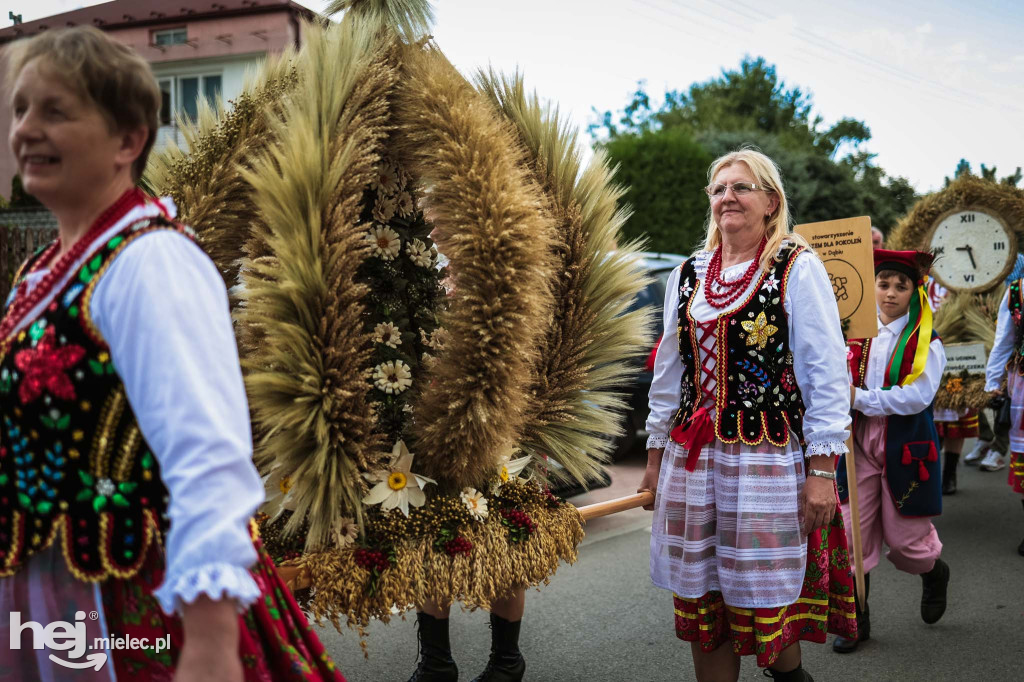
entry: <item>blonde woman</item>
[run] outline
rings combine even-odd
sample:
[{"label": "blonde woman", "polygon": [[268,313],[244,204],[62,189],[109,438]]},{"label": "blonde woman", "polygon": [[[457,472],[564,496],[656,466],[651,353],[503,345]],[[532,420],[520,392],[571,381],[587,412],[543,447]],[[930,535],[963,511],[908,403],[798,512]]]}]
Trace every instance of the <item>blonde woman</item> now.
[{"label": "blonde woman", "polygon": [[827,631],[847,635],[855,630],[852,585],[835,485],[835,459],[846,450],[850,408],[845,345],[829,278],[818,258],[789,230],[790,218],[779,170],[771,159],[753,149],[742,149],[717,159],[710,168],[707,190],[710,205],[705,246],[670,276],[664,310],[664,337],[656,357],[650,400],[648,464],[639,489],[656,491],[650,562],[653,583],[674,593],[677,636],[690,643],[698,681],[737,680],[741,655],[756,655],[757,665],[777,680],[812,680],[801,664],[800,639],[824,643]]}]

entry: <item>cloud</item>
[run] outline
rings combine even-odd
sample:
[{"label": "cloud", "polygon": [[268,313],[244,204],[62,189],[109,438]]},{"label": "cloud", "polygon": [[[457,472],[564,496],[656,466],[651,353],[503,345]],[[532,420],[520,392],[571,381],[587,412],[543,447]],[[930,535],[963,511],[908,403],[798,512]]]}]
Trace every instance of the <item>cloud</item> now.
[{"label": "cloud", "polygon": [[923,35],[931,34],[933,30],[933,26],[931,22],[927,22],[919,26],[914,29],[916,33]]}]

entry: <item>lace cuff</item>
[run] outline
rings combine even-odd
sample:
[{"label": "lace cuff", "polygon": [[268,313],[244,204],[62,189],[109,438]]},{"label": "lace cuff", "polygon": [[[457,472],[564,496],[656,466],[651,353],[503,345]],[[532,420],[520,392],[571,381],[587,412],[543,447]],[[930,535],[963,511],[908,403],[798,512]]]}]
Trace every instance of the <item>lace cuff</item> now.
[{"label": "lace cuff", "polygon": [[812,442],[806,444],[805,454],[805,458],[819,455],[834,456],[847,453],[849,451],[844,440],[821,440]]},{"label": "lace cuff", "polygon": [[650,434],[647,441],[646,447],[647,449],[662,448],[666,447],[669,439],[668,434]]},{"label": "lace cuff", "polygon": [[206,563],[176,576],[166,576],[162,585],[154,593],[164,612],[169,615],[180,612],[183,603],[194,603],[201,593],[214,600],[227,599],[235,600],[239,613],[246,611],[261,596],[261,591],[250,573],[246,568],[222,562]]}]

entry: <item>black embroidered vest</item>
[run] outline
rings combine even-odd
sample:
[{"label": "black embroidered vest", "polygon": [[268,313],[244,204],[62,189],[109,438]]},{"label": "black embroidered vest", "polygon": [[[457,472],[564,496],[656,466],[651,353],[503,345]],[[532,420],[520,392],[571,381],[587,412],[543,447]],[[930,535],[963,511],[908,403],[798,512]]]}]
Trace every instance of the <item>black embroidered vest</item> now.
[{"label": "black embroidered vest", "polygon": [[[92,581],[133,576],[140,569],[152,544],[164,542],[167,496],[156,460],[139,429],[106,344],[89,316],[90,302],[95,286],[119,253],[135,239],[154,230],[170,229],[185,233],[190,231],[159,216],[138,220],[104,242],[92,245],[92,253],[40,315],[0,346],[0,411],[4,423],[0,427],[0,576],[11,576],[35,553],[58,541],[70,571],[79,579]],[[27,273],[38,254],[20,270]]]},{"label": "black embroidered vest", "polygon": [[[801,247],[783,246],[781,260],[759,275],[752,293],[733,311],[718,316],[715,330],[717,349],[715,402],[716,418],[716,437],[724,443],[742,442],[748,445],[757,445],[766,440],[777,447],[788,445],[791,429],[802,440],[802,418],[804,408],[794,372],[787,319],[783,303],[790,271],[797,256],[805,249]],[[689,313],[699,284],[692,256],[681,267],[678,318],[679,351],[683,367],[680,408],[673,425],[685,422],[701,405],[701,363],[699,357],[697,324]]]},{"label": "black embroidered vest", "polygon": [[1015,335],[1014,350],[1008,363],[1009,371],[1015,371],[1020,375],[1024,376],[1024,324],[1022,324],[1022,314],[1024,314],[1024,279],[1018,279],[1010,283],[1009,288],[1008,305],[1014,326]]}]

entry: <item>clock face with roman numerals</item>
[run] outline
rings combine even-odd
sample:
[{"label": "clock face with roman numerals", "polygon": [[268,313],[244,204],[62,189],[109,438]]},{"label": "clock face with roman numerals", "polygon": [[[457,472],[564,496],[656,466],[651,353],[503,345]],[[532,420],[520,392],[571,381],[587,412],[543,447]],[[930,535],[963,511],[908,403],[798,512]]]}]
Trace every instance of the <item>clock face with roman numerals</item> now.
[{"label": "clock face with roman numerals", "polygon": [[1017,247],[1015,234],[998,214],[988,209],[976,208],[955,209],[940,216],[933,225],[928,242],[931,250],[936,256],[931,273],[942,285],[950,289],[965,292],[982,292],[1000,285],[1011,271],[1017,256]]}]

